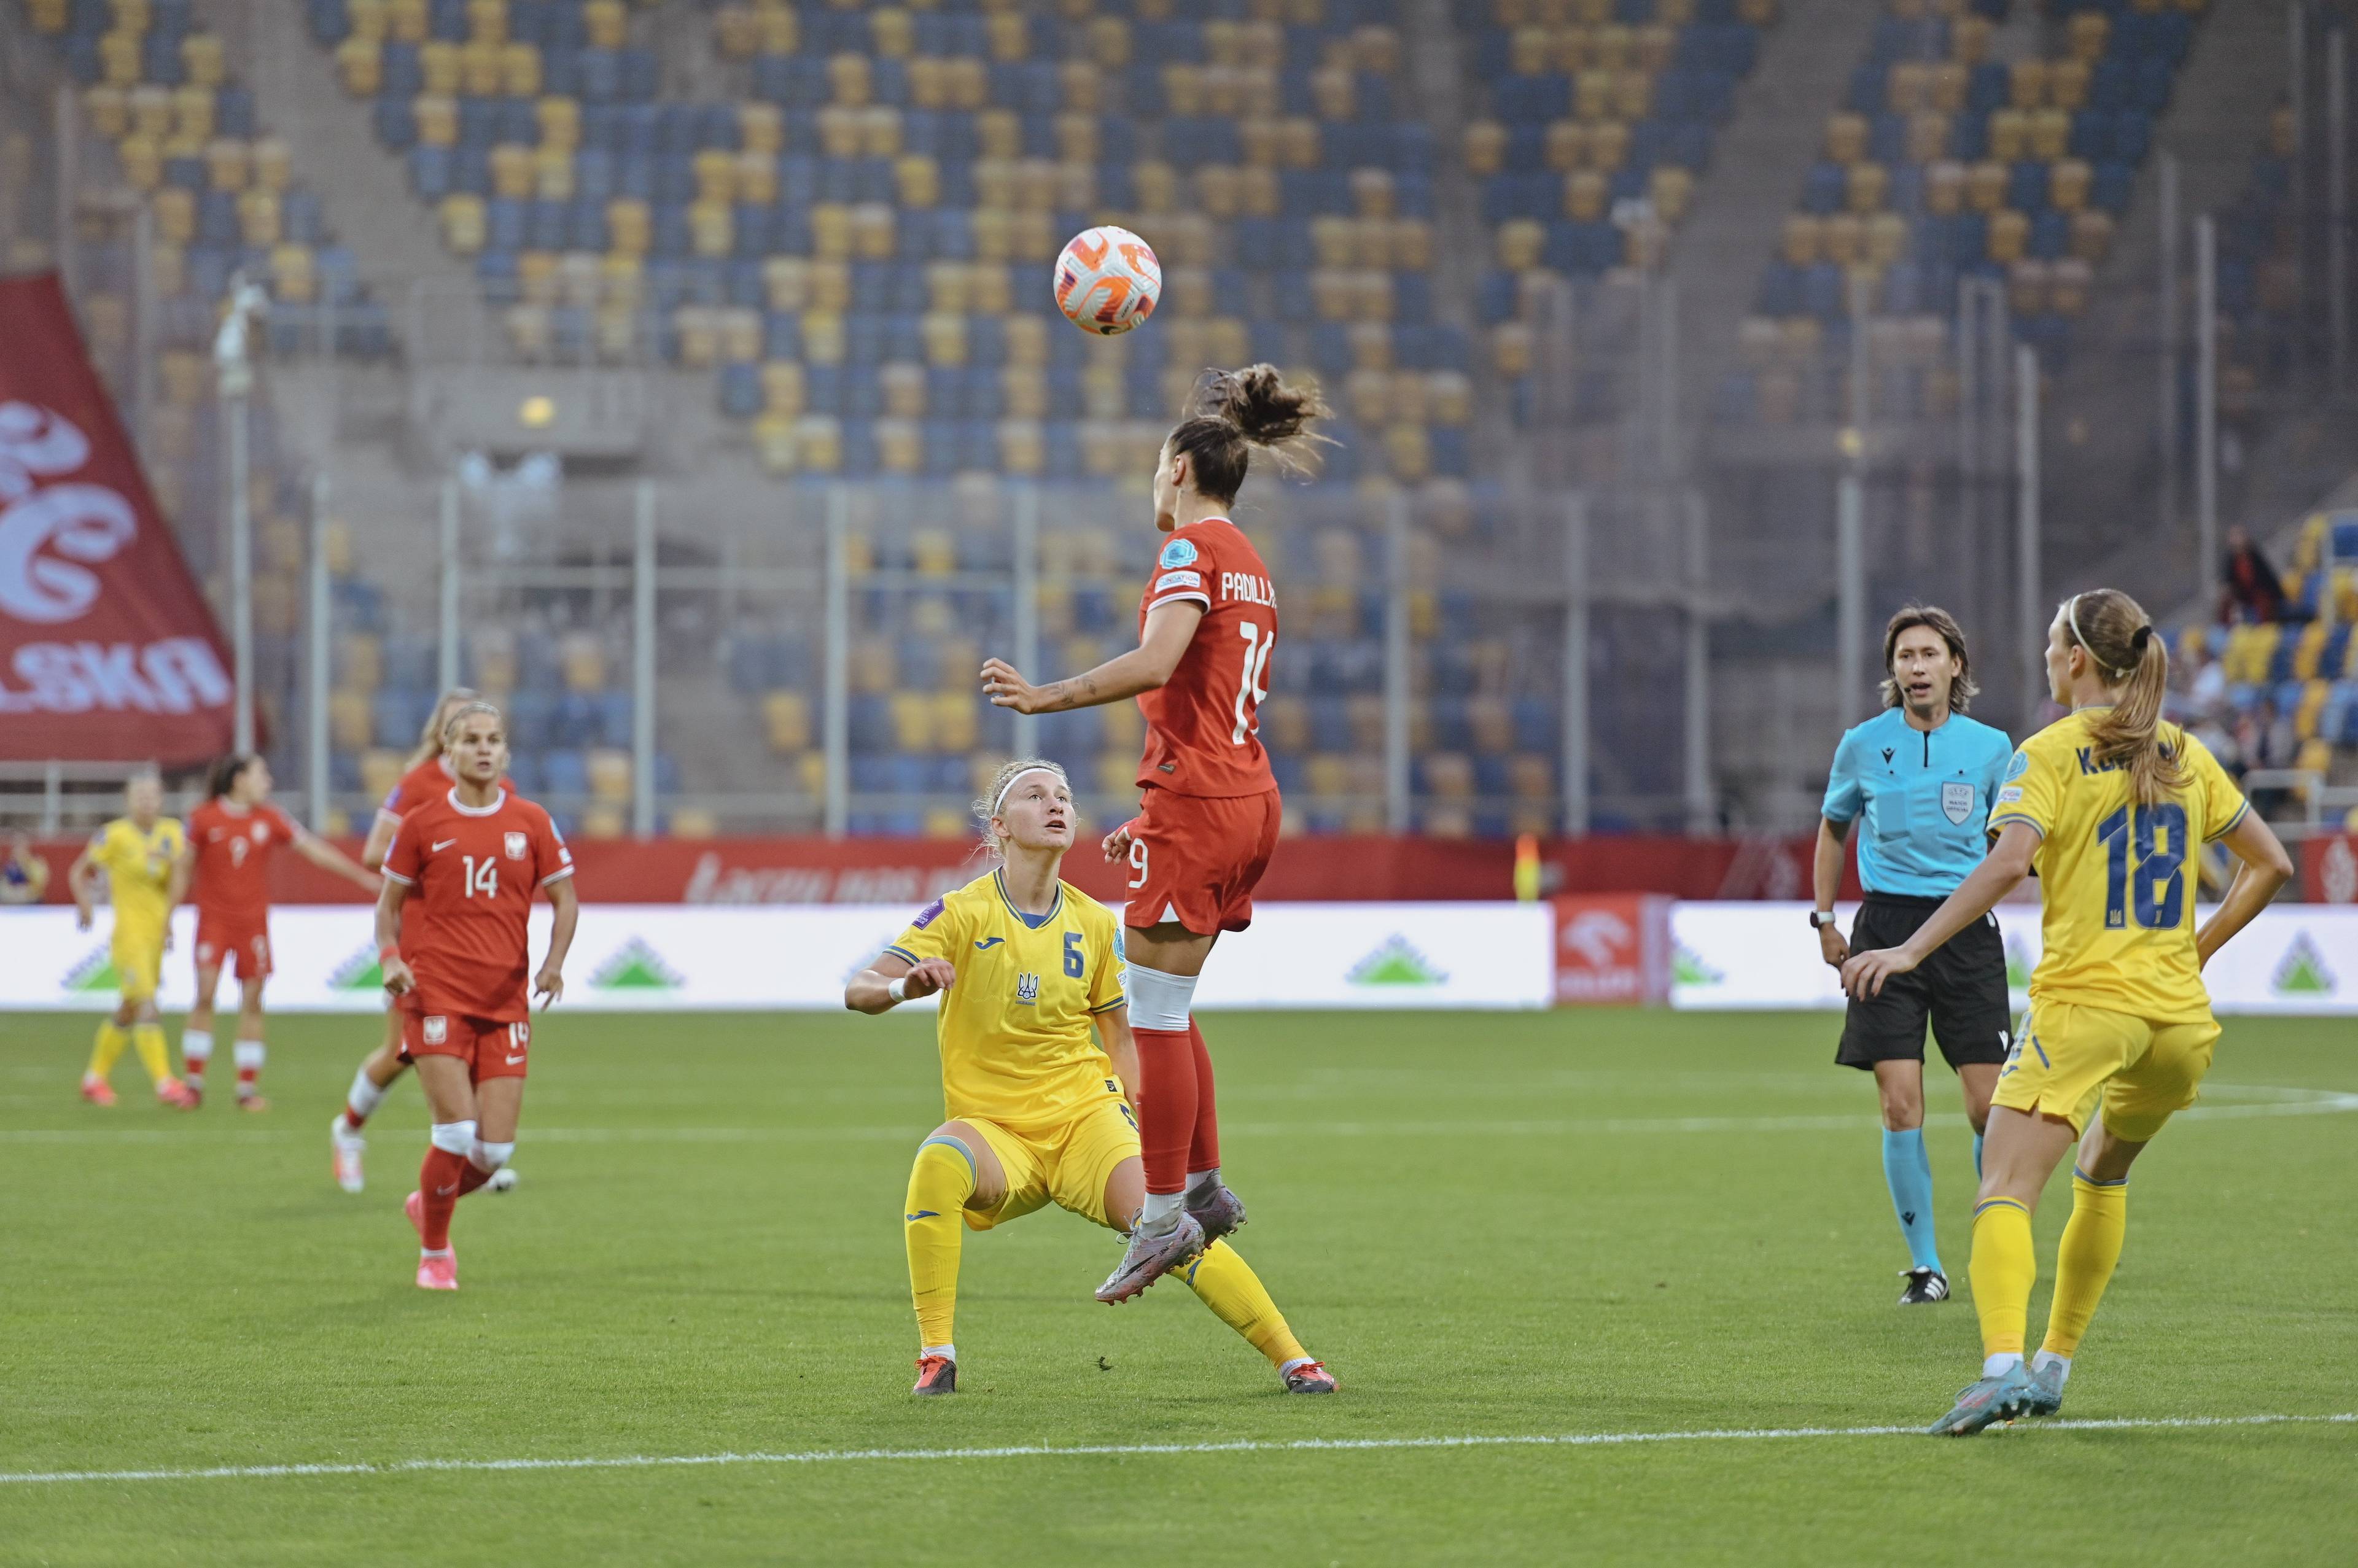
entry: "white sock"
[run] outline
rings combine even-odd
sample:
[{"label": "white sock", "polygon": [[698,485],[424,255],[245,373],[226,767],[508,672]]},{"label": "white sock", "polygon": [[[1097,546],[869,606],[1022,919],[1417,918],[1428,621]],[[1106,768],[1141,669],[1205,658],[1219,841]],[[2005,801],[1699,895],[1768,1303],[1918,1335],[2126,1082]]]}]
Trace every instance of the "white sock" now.
[{"label": "white sock", "polygon": [[489,1142],[477,1139],[470,1147],[468,1157],[474,1167],[489,1175],[496,1173],[512,1158],[515,1144],[513,1141],[503,1142]]},{"label": "white sock", "polygon": [[421,1259],[438,1259],[452,1257],[452,1249],[447,1248],[439,1249],[421,1249]]},{"label": "white sock", "polygon": [[1184,1194],[1161,1194],[1148,1193],[1145,1196],[1140,1220],[1141,1227],[1160,1230],[1165,1228],[1164,1222],[1174,1218],[1183,1210]]},{"label": "white sock", "polygon": [[2000,1377],[2023,1365],[2024,1357],[2020,1353],[1997,1353],[1985,1357],[1983,1374],[1985,1378]]},{"label": "white sock", "polygon": [[949,1360],[954,1363],[957,1359],[954,1344],[945,1343],[940,1345],[921,1347],[921,1357],[939,1357]]},{"label": "white sock", "polygon": [[1220,1167],[1215,1166],[1206,1171],[1188,1173],[1185,1178],[1185,1192],[1192,1193],[1206,1185],[1217,1187],[1220,1182]]},{"label": "white sock", "polygon": [[1199,977],[1173,975],[1130,963],[1122,971],[1131,1027],[1182,1033],[1188,1029],[1193,995]]},{"label": "white sock", "polygon": [[189,1071],[201,1072],[203,1064],[208,1061],[212,1050],[212,1040],[210,1032],[188,1029],[183,1032],[180,1044],[181,1053]]},{"label": "white sock", "polygon": [[1314,1358],[1304,1356],[1286,1360],[1279,1368],[1282,1377],[1289,1374],[1297,1368],[1315,1364]]},{"label": "white sock", "polygon": [[350,1129],[356,1131],[381,1104],[387,1091],[369,1078],[366,1067],[356,1069],[354,1081],[348,1093],[346,1120]]},{"label": "white sock", "polygon": [[2071,1358],[2042,1349],[2032,1358],[2031,1367],[2034,1372],[2043,1371],[2051,1367],[2057,1369],[2059,1386],[2068,1380],[2071,1366]]}]

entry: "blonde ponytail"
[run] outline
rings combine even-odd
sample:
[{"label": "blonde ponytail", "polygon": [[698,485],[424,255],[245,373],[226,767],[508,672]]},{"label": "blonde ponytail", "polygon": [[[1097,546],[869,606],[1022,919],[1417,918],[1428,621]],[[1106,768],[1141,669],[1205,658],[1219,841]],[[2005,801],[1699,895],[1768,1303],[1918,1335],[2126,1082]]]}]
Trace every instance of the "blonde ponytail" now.
[{"label": "blonde ponytail", "polygon": [[2160,725],[2169,668],[2167,640],[2159,634],[2141,607],[2126,594],[2107,588],[2082,594],[2066,602],[2060,616],[2068,644],[2084,648],[2105,685],[2119,690],[2113,707],[2091,722],[2091,754],[2094,762],[2120,766],[2129,773],[2134,799],[2149,806],[2187,786],[2189,781],[2176,727],[2166,736]]}]

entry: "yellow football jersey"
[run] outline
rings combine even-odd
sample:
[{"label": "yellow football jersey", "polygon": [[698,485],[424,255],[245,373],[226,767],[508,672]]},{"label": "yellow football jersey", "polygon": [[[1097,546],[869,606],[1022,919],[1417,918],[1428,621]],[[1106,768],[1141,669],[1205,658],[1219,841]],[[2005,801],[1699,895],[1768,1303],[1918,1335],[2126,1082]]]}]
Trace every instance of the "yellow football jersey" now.
[{"label": "yellow football jersey", "polygon": [[2208,748],[2173,724],[2161,726],[2161,742],[2180,752],[2189,783],[2165,801],[2149,806],[2135,804],[2127,771],[2093,760],[2091,721],[2101,709],[2080,709],[2037,733],[2014,754],[1987,825],[1993,836],[2013,822],[2028,823],[2042,836],[2033,861],[2042,884],[2044,952],[2028,988],[2034,1005],[2043,998],[2125,1013],[2157,1023],[2201,1021],[2212,1016],[2197,960],[2195,896],[2200,847],[2233,829],[2249,806]]},{"label": "yellow football jersey", "polygon": [[145,833],[127,817],[110,821],[93,837],[90,848],[92,860],[108,872],[111,902],[119,925],[133,925],[160,932],[170,914],[169,885],[173,865],[186,849],[183,827],[176,818],[161,817]]},{"label": "yellow football jersey", "polygon": [[1021,1132],[1059,1128],[1120,1088],[1109,1061],[1092,1038],[1091,1016],[1125,1001],[1119,925],[1110,911],[1069,884],[1060,883],[1055,904],[1044,917],[1025,916],[1013,906],[996,871],[939,899],[922,913],[886,951],[910,960],[946,958],[957,970],[957,981],[942,998],[937,1026],[946,1117],[977,1116]]}]

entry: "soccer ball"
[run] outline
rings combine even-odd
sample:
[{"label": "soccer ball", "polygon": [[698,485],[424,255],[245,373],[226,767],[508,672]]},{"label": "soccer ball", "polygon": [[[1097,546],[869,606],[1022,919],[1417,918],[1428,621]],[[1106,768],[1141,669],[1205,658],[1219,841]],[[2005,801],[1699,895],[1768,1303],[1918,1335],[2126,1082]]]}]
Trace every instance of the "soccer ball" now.
[{"label": "soccer ball", "polygon": [[1067,243],[1058,258],[1054,277],[1055,296],[1060,310],[1077,327],[1098,335],[1111,336],[1127,332],[1147,319],[1159,301],[1162,276],[1159,262],[1151,247],[1134,233],[1118,227],[1101,226],[1085,231]]}]

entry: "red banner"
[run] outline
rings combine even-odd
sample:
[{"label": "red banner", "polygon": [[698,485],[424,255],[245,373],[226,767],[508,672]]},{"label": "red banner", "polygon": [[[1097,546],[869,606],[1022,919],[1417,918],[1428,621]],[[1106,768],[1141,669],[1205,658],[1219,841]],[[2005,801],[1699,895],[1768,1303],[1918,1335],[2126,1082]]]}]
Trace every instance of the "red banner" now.
[{"label": "red banner", "polygon": [[233,687],[221,633],[146,484],[112,404],[90,362],[57,277],[51,275],[0,282],[0,758],[14,760],[154,761],[168,765],[196,762],[228,751],[233,736]]},{"label": "red banner", "polygon": [[2358,840],[2344,833],[2309,838],[2299,845],[2299,861],[2301,871],[2300,894],[2304,902],[2343,904],[2358,903]]},{"label": "red banner", "polygon": [[1556,898],[1553,902],[1556,915],[1555,999],[1558,1004],[1657,1004],[1668,1001],[1671,983],[1671,898],[1657,894],[1610,894]]}]

